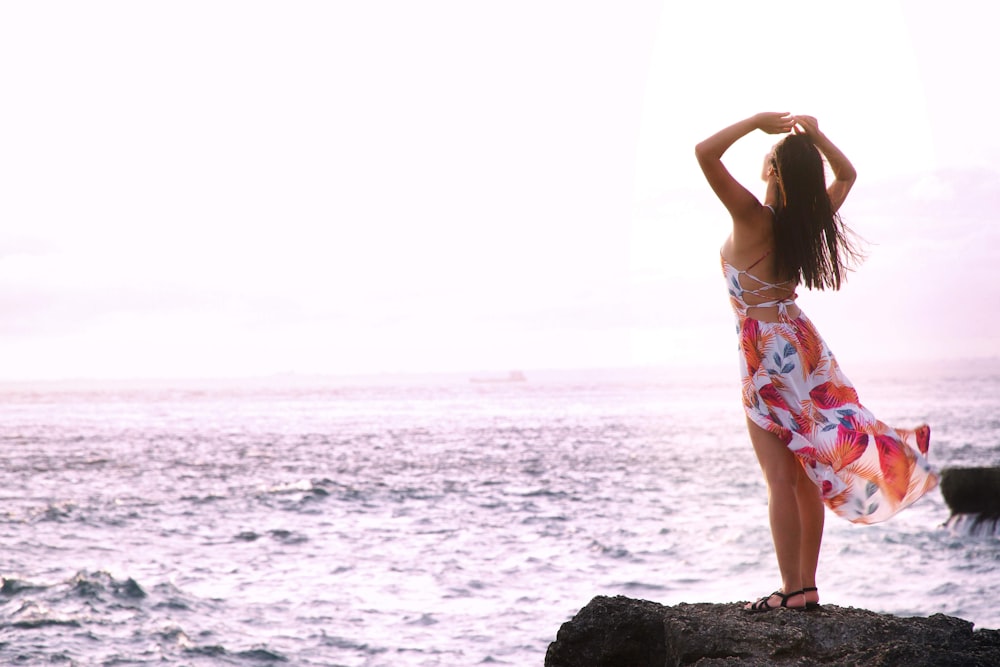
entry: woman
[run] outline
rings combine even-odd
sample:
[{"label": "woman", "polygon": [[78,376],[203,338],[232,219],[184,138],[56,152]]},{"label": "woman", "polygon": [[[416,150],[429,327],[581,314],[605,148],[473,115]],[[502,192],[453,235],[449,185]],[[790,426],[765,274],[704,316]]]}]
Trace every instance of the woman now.
[{"label": "woman", "polygon": [[[820,131],[815,117],[761,112],[724,129],[697,145],[696,154],[707,181],[732,216],[732,233],[721,249],[722,266],[737,319],[742,361],[742,394],[750,437],[767,484],[770,527],[781,577],[781,588],[746,606],[749,611],[764,611],[782,607],[809,609],[819,605],[816,573],[824,522],[824,504],[839,516],[860,524],[885,520],[936,486],[938,480],[926,461],[930,430],[925,424],[913,430],[894,429],[878,421],[858,400],[857,394],[819,334],[795,303],[796,287],[839,289],[849,266],[859,257],[837,212],[856,181],[856,172],[846,156]],[[764,204],[732,177],[720,159],[733,142],[756,129],[772,134],[788,134],[768,154],[762,175],[767,184]],[[827,188],[823,157],[831,168],[834,180]]]}]

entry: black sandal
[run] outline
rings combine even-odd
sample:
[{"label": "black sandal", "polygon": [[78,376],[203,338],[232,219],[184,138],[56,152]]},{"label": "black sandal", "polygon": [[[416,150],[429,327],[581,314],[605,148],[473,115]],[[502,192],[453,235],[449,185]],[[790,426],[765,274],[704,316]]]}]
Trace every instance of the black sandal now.
[{"label": "black sandal", "polygon": [[[804,590],[798,590],[786,594],[780,591],[776,591],[766,596],[760,598],[745,610],[752,612],[761,612],[770,611],[782,607],[797,610],[802,610],[806,607],[789,607],[787,603],[789,598],[802,594],[804,595]],[[769,599],[774,596],[781,597],[781,602],[779,606],[773,606],[769,605]]]},{"label": "black sandal", "polygon": [[[814,602],[806,601],[805,608],[807,610],[815,610],[820,608],[820,602]],[[818,588],[814,586],[809,587],[804,587],[802,590],[803,593],[811,592],[815,591],[818,592]]]}]

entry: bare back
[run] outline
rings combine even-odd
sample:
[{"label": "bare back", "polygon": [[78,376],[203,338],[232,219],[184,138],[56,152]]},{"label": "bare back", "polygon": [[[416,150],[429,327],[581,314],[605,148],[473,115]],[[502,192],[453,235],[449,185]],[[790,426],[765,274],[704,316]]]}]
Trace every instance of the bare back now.
[{"label": "bare back", "polygon": [[[733,231],[722,246],[721,253],[723,260],[735,270],[747,307],[747,316],[766,322],[776,322],[780,320],[780,308],[777,304],[758,307],[754,304],[773,304],[780,301],[791,302],[795,297],[796,283],[777,275],[774,253],[774,236],[773,231],[774,209],[765,203],[756,214],[740,220],[734,220]],[[801,314],[799,307],[792,302],[785,307],[788,317],[795,318]]]}]

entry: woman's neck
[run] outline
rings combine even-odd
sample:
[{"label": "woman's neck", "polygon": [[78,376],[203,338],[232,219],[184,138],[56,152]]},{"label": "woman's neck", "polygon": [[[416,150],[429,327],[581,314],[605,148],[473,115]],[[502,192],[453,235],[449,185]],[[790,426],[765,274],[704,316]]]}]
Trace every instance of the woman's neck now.
[{"label": "woman's neck", "polygon": [[774,209],[777,210],[781,197],[780,196],[780,190],[778,186],[777,179],[773,177],[768,179],[764,202],[765,204],[770,206]]}]

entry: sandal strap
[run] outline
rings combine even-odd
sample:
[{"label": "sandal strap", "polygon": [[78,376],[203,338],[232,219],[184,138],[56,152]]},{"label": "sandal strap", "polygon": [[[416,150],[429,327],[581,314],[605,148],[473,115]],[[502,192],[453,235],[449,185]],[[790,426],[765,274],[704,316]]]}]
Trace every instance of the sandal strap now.
[{"label": "sandal strap", "polygon": [[787,604],[789,599],[797,595],[804,595],[806,589],[794,591],[788,593],[784,593],[779,590],[775,591],[770,594],[760,598],[750,605],[750,609],[754,611],[765,611],[778,608],[769,604],[770,597],[778,596],[781,600],[779,607],[789,608]]},{"label": "sandal strap", "polygon": [[810,592],[817,591],[818,593],[818,588],[814,586],[809,586],[811,587],[805,587],[801,590],[804,592]]},{"label": "sandal strap", "polygon": [[[763,611],[777,608],[771,606],[769,603],[770,598],[776,595],[781,597],[782,593],[779,590],[759,598],[759,599],[751,605],[751,609],[758,611]],[[784,606],[784,600],[781,605]]]},{"label": "sandal strap", "polygon": [[786,593],[775,592],[782,600],[780,606],[787,608],[787,603],[788,599],[795,596],[800,594],[804,595],[804,589]]}]

